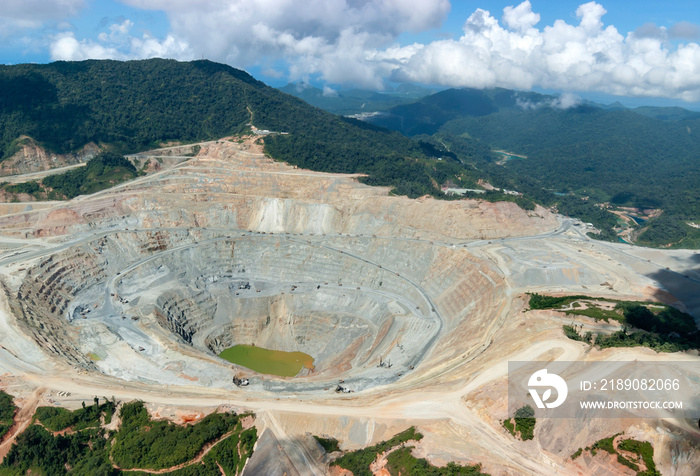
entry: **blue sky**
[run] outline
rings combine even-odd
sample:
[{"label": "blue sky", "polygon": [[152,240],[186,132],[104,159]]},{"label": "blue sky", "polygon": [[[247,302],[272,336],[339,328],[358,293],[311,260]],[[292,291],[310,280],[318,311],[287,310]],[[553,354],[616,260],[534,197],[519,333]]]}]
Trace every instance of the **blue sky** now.
[{"label": "blue sky", "polygon": [[[655,23],[660,26],[670,26],[677,22],[685,20],[700,25],[700,4],[696,1],[687,1],[639,0],[635,1],[627,0],[600,0],[599,3],[608,11],[603,18],[606,25],[613,25],[624,34],[634,30],[646,23]],[[457,36],[461,33],[461,29],[465,21],[478,7],[500,16],[505,6],[516,5],[520,2],[485,0],[483,1],[452,1],[450,14],[440,29],[435,29],[430,32],[431,37],[423,36],[422,41],[429,41],[438,37],[441,30]],[[552,25],[556,19],[561,19],[569,23],[576,23],[576,17],[575,12],[578,6],[587,2],[583,1],[557,0],[531,0],[532,8],[541,15],[540,25]]]},{"label": "blue sky", "polygon": [[693,1],[615,0],[588,2],[531,0],[527,2],[446,0],[126,0],[4,0],[0,16],[0,63],[9,64],[95,58],[136,59],[160,56],[184,60],[206,58],[242,68],[274,87],[302,79],[333,88],[356,87],[379,89],[402,81],[444,87],[501,87],[565,92],[610,103],[618,99],[627,104],[674,104],[700,109],[700,7]]}]

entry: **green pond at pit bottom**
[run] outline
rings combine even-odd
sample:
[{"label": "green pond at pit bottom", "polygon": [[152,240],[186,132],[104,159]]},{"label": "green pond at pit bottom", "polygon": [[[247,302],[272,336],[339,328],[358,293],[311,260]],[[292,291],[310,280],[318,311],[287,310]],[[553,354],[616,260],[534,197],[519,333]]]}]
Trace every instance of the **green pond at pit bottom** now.
[{"label": "green pond at pit bottom", "polygon": [[219,354],[220,357],[232,363],[243,366],[260,373],[288,377],[296,376],[302,368],[313,369],[314,358],[309,355],[302,352],[291,352],[272,350],[249,345],[237,345],[226,349]]}]

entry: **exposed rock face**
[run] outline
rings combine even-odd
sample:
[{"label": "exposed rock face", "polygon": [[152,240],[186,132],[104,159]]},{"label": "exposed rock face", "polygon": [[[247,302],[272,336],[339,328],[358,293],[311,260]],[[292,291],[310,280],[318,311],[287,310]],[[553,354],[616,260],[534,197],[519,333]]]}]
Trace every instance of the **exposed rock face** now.
[{"label": "exposed rock face", "polygon": [[29,137],[24,136],[20,138],[20,150],[10,157],[0,162],[0,176],[16,175],[43,171],[58,167],[75,164],[81,162],[85,162],[94,157],[101,151],[95,143],[90,143],[74,154],[55,154],[46,150]]},{"label": "exposed rock face", "polygon": [[[557,227],[556,218],[543,208],[528,212],[509,202],[490,203],[474,200],[447,202],[428,198],[419,200],[388,196],[386,189],[358,184],[351,176],[318,173],[297,169],[262,156],[256,145],[219,142],[203,145],[196,158],[169,170],[155,179],[146,178],[69,206],[83,221],[92,223],[91,228],[119,225],[127,215],[131,224],[150,228],[179,227],[200,227],[226,229],[248,229],[262,232],[319,233],[360,233],[404,237],[470,239],[534,235]],[[23,218],[2,219],[3,228],[31,228],[36,231],[53,224],[51,218],[40,214],[31,216],[31,223],[20,224]],[[78,231],[83,228],[68,222],[66,232]]]},{"label": "exposed rock face", "polygon": [[[54,369],[74,387],[82,382],[117,382],[113,389],[166,399],[211,397],[234,398],[260,411],[268,428],[245,472],[303,472],[310,461],[325,466],[301,433],[337,436],[347,448],[358,448],[392,436],[415,422],[425,434],[418,452],[433,462],[482,463],[489,474],[565,474],[609,474],[618,462],[568,458],[573,452],[614,430],[654,443],[659,467],[690,475],[697,466],[696,428],[687,422],[641,425],[638,434],[631,430],[640,421],[538,423],[534,442],[515,441],[503,428],[508,360],[573,360],[665,358],[639,349],[594,351],[563,336],[561,317],[552,312],[523,312],[525,292],[601,295],[619,299],[675,299],[662,293],[653,273],[684,260],[690,263],[676,275],[697,277],[695,255],[655,250],[640,251],[635,247],[589,241],[583,230],[541,208],[527,213],[511,203],[455,202],[389,196],[386,189],[365,187],[352,176],[318,173],[293,168],[264,157],[256,144],[221,141],[189,149],[176,147],[130,157],[155,173],[101,192],[64,203],[2,204],[0,339],[3,365],[43,377]],[[216,357],[221,350],[236,344],[251,344],[277,350],[305,352],[315,358],[314,367],[291,379],[260,375]],[[250,378],[250,386],[239,388],[232,383],[232,376]],[[340,381],[353,395],[333,392]],[[75,366],[83,379],[73,384]]]},{"label": "exposed rock face", "polygon": [[[108,359],[95,363],[86,358],[90,348],[108,340],[125,343],[156,366],[167,365],[171,352],[195,357],[179,367],[192,372],[203,364],[196,356],[207,357],[210,375],[219,376],[230,366],[214,356],[234,344],[252,344],[278,350],[305,352],[315,358],[315,372],[306,378],[326,382],[340,375],[354,379],[359,388],[393,380],[416,367],[427,357],[444,360],[459,357],[466,345],[476,348],[488,326],[500,313],[499,303],[504,299],[503,278],[497,269],[455,244],[461,239],[534,233],[556,227],[556,220],[545,210],[528,213],[509,203],[454,202],[386,196],[386,190],[359,185],[352,177],[303,171],[265,158],[253,144],[209,143],[195,151],[174,147],[156,156],[186,158],[183,154],[200,153],[196,158],[164,170],[159,174],[48,211],[32,211],[0,219],[0,226],[21,236],[78,238],[71,245],[34,263],[17,289],[8,289],[14,312],[22,326],[41,346],[73,363],[115,372]],[[142,327],[144,321],[159,326],[158,338]]]},{"label": "exposed rock face", "polygon": [[248,233],[229,238],[206,230],[196,237],[186,231],[123,231],[85,242],[48,257],[27,271],[24,281],[11,299],[15,316],[37,343],[74,363],[90,364],[70,327],[99,319],[118,336],[139,330],[133,316],[153,316],[162,327],[170,331],[173,344],[187,345],[211,356],[234,344],[252,344],[279,350],[306,352],[315,358],[315,379],[335,377],[351,370],[356,378],[366,372],[369,380],[381,361],[386,362],[390,377],[418,365],[433,348],[444,359],[461,352],[453,343],[481,339],[480,330],[490,322],[500,297],[498,274],[463,251],[456,251],[448,264],[446,255],[422,244],[373,243],[372,238],[334,238],[332,243],[309,242],[296,237]]},{"label": "exposed rock face", "polygon": [[245,476],[252,476],[264,474],[272,475],[276,474],[292,476],[300,476],[294,465],[289,458],[284,452],[280,443],[272,432],[267,428],[257,441],[254,454],[248,462],[243,472]]}]

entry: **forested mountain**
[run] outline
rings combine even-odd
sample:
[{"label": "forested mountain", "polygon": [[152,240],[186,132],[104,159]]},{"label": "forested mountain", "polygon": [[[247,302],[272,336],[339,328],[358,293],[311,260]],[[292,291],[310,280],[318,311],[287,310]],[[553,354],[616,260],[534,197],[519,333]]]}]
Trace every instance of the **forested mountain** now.
[{"label": "forested mountain", "polygon": [[656,208],[670,205],[668,198],[680,189],[687,190],[698,183],[700,168],[700,121],[665,122],[628,111],[607,111],[585,107],[578,107],[566,110],[555,109],[520,111],[512,110],[477,118],[460,118],[444,125],[443,131],[456,135],[466,133],[496,147],[527,156],[527,160],[510,160],[507,168],[538,177],[550,188],[560,192],[576,191],[594,196],[601,201],[611,201],[615,204],[644,208]]},{"label": "forested mountain", "polygon": [[469,88],[462,89],[448,89],[423,98],[413,103],[397,106],[389,110],[384,114],[380,114],[367,120],[373,124],[396,130],[410,136],[421,134],[432,134],[436,132],[446,123],[452,120],[467,116],[472,117],[485,116],[503,110],[508,110],[520,107],[534,107],[541,104],[550,104],[557,99],[553,96],[548,96],[535,93],[518,92],[499,88],[481,90]]},{"label": "forested mountain", "polygon": [[[700,113],[678,108],[645,107],[630,109],[613,105],[605,108],[591,103],[568,106],[558,97],[498,89],[487,90],[451,89],[422,99],[414,103],[393,108],[385,114],[367,119],[373,123],[398,130],[408,135],[431,134],[445,144],[476,140],[489,148],[505,150],[528,158],[501,161],[503,179],[520,184],[519,189],[544,204],[559,203],[568,209],[562,196],[582,198],[594,203],[633,208],[663,210],[661,216],[650,220],[636,235],[640,244],[672,244],[695,247],[700,246],[700,231],[687,225],[700,219]],[[491,166],[483,165],[493,174],[497,174]]]},{"label": "forested mountain", "polygon": [[43,65],[29,64],[0,67],[0,149],[4,158],[14,153],[12,143],[22,134],[28,135],[53,152],[63,153],[75,150],[89,142],[109,144],[121,152],[140,150],[156,145],[157,141],[178,140],[188,141],[218,137],[243,128],[250,119],[245,99],[249,92],[264,89],[264,85],[242,71],[205,61],[186,63],[163,60],[132,61],[126,62],[89,60],[81,62],[59,62]]},{"label": "forested mountain", "polygon": [[700,119],[700,112],[694,111],[690,111],[686,109],[678,107],[645,107],[638,107],[630,110],[636,113],[657,119],[668,121],[675,121],[693,119]]},{"label": "forested mountain", "polygon": [[[700,114],[679,108],[625,108],[621,105],[568,104],[559,97],[500,89],[449,89],[391,109],[371,119],[373,124],[336,116],[259,82],[243,71],[208,61],[179,62],[170,60],[123,61],[97,60],[31,65],[0,66],[0,161],[16,153],[24,135],[32,138],[51,153],[74,152],[90,142],[120,154],[148,149],[168,141],[191,142],[218,138],[249,130],[251,126],[289,134],[271,134],[265,138],[266,151],[274,158],[314,170],[368,174],[367,184],[393,186],[395,192],[413,197],[428,194],[447,199],[438,188],[449,180],[457,186],[473,188],[481,178],[499,187],[524,192],[523,198],[494,193],[478,196],[491,200],[509,199],[531,208],[533,200],[597,225],[606,239],[617,239],[613,231],[618,218],[597,205],[663,210],[659,216],[646,221],[633,237],[642,244],[700,247],[700,230],[687,224],[700,222]],[[528,158],[506,157],[493,153],[499,148]],[[370,100],[374,97],[366,92],[352,92],[360,99]],[[409,90],[396,93],[404,97],[423,91]]]},{"label": "forested mountain", "polygon": [[428,160],[438,153],[433,147],[407,138],[400,134],[334,115],[310,106],[302,101],[263,84],[244,72],[228,66],[207,61],[180,62],[160,59],[139,61],[92,60],[79,62],[59,62],[43,65],[0,66],[0,158],[7,158],[17,151],[21,135],[30,136],[50,152],[63,153],[74,151],[91,141],[115,152],[126,153],[148,149],[167,141],[191,142],[219,138],[249,129],[250,123],[259,128],[290,133],[268,136],[266,146],[272,157],[305,167],[336,172],[362,172],[370,174],[370,183],[395,186],[398,192],[415,196],[426,193],[439,194],[434,177],[452,173],[449,165]]},{"label": "forested mountain", "polygon": [[398,105],[412,102],[435,92],[433,90],[410,84],[402,84],[394,90],[379,92],[357,89],[336,91],[319,89],[307,83],[290,83],[279,90],[297,97],[310,104],[332,113],[343,115],[351,115],[386,110]]}]

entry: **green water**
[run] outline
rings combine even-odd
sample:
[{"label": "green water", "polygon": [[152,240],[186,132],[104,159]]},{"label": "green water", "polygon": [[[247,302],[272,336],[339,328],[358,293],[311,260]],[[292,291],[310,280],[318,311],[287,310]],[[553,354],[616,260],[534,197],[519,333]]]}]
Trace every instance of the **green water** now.
[{"label": "green water", "polygon": [[243,366],[260,373],[288,377],[296,376],[302,368],[313,369],[313,363],[314,359],[309,355],[302,352],[291,352],[272,350],[254,346],[246,345],[237,345],[226,349],[219,354],[220,357],[232,363]]}]

